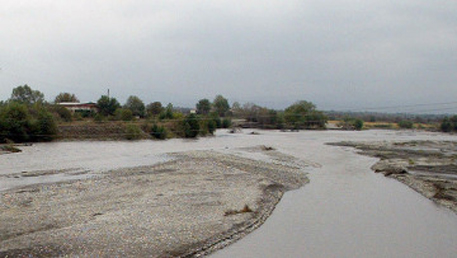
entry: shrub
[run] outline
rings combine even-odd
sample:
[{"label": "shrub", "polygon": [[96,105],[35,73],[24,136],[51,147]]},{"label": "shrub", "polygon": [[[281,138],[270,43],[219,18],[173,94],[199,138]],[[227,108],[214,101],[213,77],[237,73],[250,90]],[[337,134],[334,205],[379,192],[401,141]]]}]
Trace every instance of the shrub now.
[{"label": "shrub", "polygon": [[57,133],[57,127],[53,115],[41,105],[28,106],[20,103],[13,102],[0,109],[0,142],[4,142],[8,139],[14,142],[37,141],[47,141],[52,140]]},{"label": "shrub", "polygon": [[133,119],[133,113],[130,109],[120,108],[116,110],[115,113],[116,120],[128,121],[132,121]]},{"label": "shrub", "polygon": [[231,119],[227,118],[224,118],[222,121],[222,128],[229,128],[231,125],[232,124]]},{"label": "shrub", "polygon": [[150,133],[152,137],[156,139],[160,139],[162,140],[166,139],[167,135],[167,131],[166,131],[165,127],[161,126],[159,126],[156,124],[154,124],[151,129],[151,131]]},{"label": "shrub", "polygon": [[217,126],[215,121],[213,120],[209,120],[207,124],[208,131],[212,136],[216,130]]},{"label": "shrub", "polygon": [[51,113],[43,109],[39,111],[37,119],[33,122],[32,126],[33,130],[33,134],[31,138],[36,141],[50,141],[54,138],[58,131],[56,123]]},{"label": "shrub", "polygon": [[362,119],[358,118],[349,117],[345,117],[344,119],[343,117],[343,122],[339,124],[343,129],[350,130],[362,130],[363,126],[364,126],[364,122]]},{"label": "shrub", "polygon": [[327,117],[320,111],[316,110],[316,106],[313,103],[305,101],[299,101],[285,109],[284,114],[284,118],[288,125],[294,129],[302,129],[304,128],[308,129],[312,128],[319,129],[325,129],[325,125],[327,121]]},{"label": "shrub", "polygon": [[75,114],[79,114],[82,118],[86,118],[93,117],[95,116],[95,112],[91,110],[79,110],[75,111]]},{"label": "shrub", "polygon": [[0,132],[1,142],[5,142],[7,138],[15,142],[23,142],[29,140],[28,132],[30,128],[30,115],[26,105],[15,102],[14,101],[0,110]]},{"label": "shrub", "polygon": [[361,119],[355,119],[353,123],[353,125],[356,131],[357,130],[362,130],[364,123],[365,122]]},{"label": "shrub", "polygon": [[451,132],[453,129],[453,123],[448,119],[450,118],[444,118],[440,126],[441,130],[441,131],[446,132]]},{"label": "shrub", "polygon": [[217,116],[217,114],[213,115],[212,114],[212,119],[216,125],[216,128],[222,128],[222,122],[221,118]]},{"label": "shrub", "polygon": [[57,106],[57,104],[54,109],[55,113],[58,114],[59,118],[66,122],[71,122],[72,120],[72,115],[71,111],[70,111],[66,108],[61,106]]},{"label": "shrub", "polygon": [[94,116],[94,121],[98,123],[100,123],[104,121],[105,119],[106,118],[102,115],[98,113]]},{"label": "shrub", "polygon": [[401,120],[403,121],[398,122],[398,126],[401,128],[406,129],[412,129],[414,125],[415,124],[411,121],[405,120]]},{"label": "shrub", "polygon": [[187,138],[194,138],[199,134],[200,126],[197,118],[195,114],[191,114],[187,116],[186,116],[184,120],[183,121],[183,127],[184,137]]},{"label": "shrub", "polygon": [[128,124],[127,126],[126,124],[125,132],[126,132],[125,136],[127,140],[137,140],[142,138],[143,131],[142,131],[140,127],[134,124]]}]

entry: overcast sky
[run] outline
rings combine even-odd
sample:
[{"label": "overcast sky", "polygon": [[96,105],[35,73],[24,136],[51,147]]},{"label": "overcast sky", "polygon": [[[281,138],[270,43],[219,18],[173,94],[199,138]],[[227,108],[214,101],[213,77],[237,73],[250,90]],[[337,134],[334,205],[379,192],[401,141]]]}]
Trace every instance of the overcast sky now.
[{"label": "overcast sky", "polygon": [[95,101],[109,90],[123,104],[129,95],[138,95],[146,104],[153,101],[191,107],[201,98],[213,98],[220,93],[232,102],[251,102],[273,108],[283,108],[298,100],[306,100],[316,103],[319,109],[338,109],[394,111],[401,109],[376,109],[380,107],[413,106],[408,109],[457,113],[457,1],[403,0],[399,1],[383,0],[252,0],[246,1],[204,0],[134,0],[64,0],[1,0],[0,9],[0,100],[9,99],[13,87],[26,84],[44,93],[47,100],[52,100],[60,92],[72,92],[82,101]]}]

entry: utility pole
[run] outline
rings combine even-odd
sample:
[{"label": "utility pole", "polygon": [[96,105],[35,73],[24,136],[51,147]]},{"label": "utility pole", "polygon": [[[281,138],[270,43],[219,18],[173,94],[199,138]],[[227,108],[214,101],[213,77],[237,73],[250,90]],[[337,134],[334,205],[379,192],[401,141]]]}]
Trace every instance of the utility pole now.
[{"label": "utility pole", "polygon": [[108,87],[107,95],[109,99],[110,97],[110,89]]}]

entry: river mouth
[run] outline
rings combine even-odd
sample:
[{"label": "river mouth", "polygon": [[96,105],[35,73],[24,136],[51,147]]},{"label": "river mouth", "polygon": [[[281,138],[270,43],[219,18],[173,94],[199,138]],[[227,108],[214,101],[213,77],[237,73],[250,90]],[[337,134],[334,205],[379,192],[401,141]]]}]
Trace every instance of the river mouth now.
[{"label": "river mouth", "polygon": [[[29,147],[24,147],[22,153],[7,155],[0,155],[0,173],[11,174],[37,170],[78,168],[97,171],[109,168],[130,167],[155,164],[163,159],[164,153],[198,150],[206,150],[238,155],[244,155],[241,149],[264,145],[275,148],[278,152],[290,155],[310,165],[304,169],[309,173],[310,183],[302,188],[286,193],[272,215],[263,226],[231,246],[213,254],[214,257],[408,257],[454,257],[457,252],[455,245],[457,241],[457,220],[454,213],[435,204],[399,182],[374,173],[370,168],[378,159],[358,155],[353,148],[328,146],[324,143],[348,140],[365,141],[454,140],[454,137],[436,133],[385,131],[339,132],[316,132],[312,131],[288,133],[268,131],[258,131],[260,135],[253,135],[247,130],[237,134],[230,134],[223,131],[217,132],[216,137],[204,138],[190,142],[177,139],[161,142],[147,141],[131,142],[81,142],[36,144]],[[268,160],[265,156],[259,157],[252,155],[248,158]]]}]

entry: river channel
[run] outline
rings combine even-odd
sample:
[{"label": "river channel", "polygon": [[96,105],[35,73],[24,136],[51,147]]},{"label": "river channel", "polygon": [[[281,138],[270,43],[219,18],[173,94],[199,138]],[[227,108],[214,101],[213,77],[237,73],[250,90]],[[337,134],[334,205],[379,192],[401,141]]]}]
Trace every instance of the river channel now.
[{"label": "river channel", "polygon": [[311,165],[305,168],[311,182],[300,189],[286,193],[272,215],[263,226],[234,244],[211,255],[211,257],[455,257],[457,253],[457,215],[425,198],[401,183],[372,172],[369,167],[375,163],[376,159],[358,155],[353,148],[329,146],[324,143],[347,140],[358,141],[370,141],[393,140],[401,141],[418,140],[457,140],[454,136],[432,133],[408,131],[372,131],[358,132],[322,131],[307,131],[294,133],[259,131],[259,135],[250,135],[251,130],[236,134],[219,131],[216,136],[192,140],[175,139],[166,141],[111,142],[67,142],[41,143],[21,148],[23,153],[0,155],[0,176],[44,170],[60,170],[65,171],[51,178],[47,175],[40,179],[0,177],[0,190],[32,183],[66,180],[79,175],[78,171],[92,171],[154,164],[169,159],[166,153],[193,150],[212,150],[227,153],[239,153],[238,148],[262,145],[271,146],[282,152],[296,157]]}]

